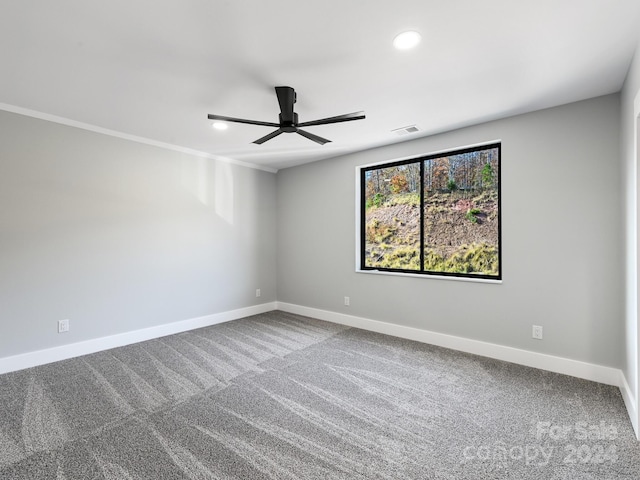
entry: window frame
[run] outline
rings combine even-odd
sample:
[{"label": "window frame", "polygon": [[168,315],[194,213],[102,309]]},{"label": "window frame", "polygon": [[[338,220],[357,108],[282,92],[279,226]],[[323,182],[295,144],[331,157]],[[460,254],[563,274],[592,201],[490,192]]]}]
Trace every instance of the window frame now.
[{"label": "window frame", "polygon": [[[393,275],[423,278],[436,278],[440,279],[489,283],[502,283],[503,278],[502,205],[502,140],[494,140],[488,142],[461,147],[447,149],[391,160],[387,160],[356,167],[356,216],[358,223],[356,230],[356,273],[366,273]],[[498,274],[494,275],[432,271],[424,270],[424,223],[425,219],[424,208],[425,199],[424,192],[424,163],[428,160],[478,151],[494,149],[498,149],[497,182],[498,197],[497,201],[498,237]],[[420,173],[420,218],[419,222],[420,252],[420,270],[409,270],[396,268],[376,267],[366,266],[366,172],[379,169],[415,163],[419,163]]]}]

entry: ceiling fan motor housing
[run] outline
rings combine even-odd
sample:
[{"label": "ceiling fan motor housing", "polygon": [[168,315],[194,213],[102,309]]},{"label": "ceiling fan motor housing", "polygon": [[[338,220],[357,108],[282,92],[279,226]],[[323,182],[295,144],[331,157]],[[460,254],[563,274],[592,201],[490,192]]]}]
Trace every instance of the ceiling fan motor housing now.
[{"label": "ceiling fan motor housing", "polygon": [[283,118],[282,114],[279,114],[280,128],[286,132],[293,133],[297,132],[298,117],[298,113],[293,113],[293,120],[289,121]]}]

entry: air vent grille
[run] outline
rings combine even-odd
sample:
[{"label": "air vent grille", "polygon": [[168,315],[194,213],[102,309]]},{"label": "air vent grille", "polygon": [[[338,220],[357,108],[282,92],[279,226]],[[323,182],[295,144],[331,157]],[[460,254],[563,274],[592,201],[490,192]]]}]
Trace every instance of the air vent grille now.
[{"label": "air vent grille", "polygon": [[408,126],[392,130],[393,133],[395,133],[400,136],[418,132],[420,131],[419,127],[415,125],[410,125],[412,126]]}]

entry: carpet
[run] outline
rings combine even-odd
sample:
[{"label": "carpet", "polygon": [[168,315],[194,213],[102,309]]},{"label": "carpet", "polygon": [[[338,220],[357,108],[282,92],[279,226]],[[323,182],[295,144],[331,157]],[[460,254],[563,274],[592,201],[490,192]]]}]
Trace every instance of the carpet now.
[{"label": "carpet", "polygon": [[276,311],[256,316],[0,376],[0,479],[118,479],[336,479],[640,479],[640,445],[635,439],[618,388]]}]

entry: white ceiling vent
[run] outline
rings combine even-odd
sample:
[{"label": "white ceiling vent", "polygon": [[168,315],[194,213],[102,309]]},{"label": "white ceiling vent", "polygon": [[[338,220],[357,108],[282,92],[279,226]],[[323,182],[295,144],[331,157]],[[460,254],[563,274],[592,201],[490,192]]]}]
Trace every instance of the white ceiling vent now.
[{"label": "white ceiling vent", "polygon": [[393,133],[395,133],[400,136],[408,134],[415,133],[420,131],[419,127],[415,125],[410,125],[412,126],[408,126],[392,130]]}]

